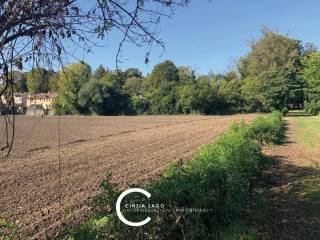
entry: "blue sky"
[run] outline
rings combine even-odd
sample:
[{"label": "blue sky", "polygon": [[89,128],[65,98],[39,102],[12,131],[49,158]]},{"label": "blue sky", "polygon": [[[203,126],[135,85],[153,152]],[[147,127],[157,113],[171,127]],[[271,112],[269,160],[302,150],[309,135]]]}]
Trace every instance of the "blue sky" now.
[{"label": "blue sky", "polygon": [[[119,65],[123,69],[130,67],[137,67],[145,74],[152,71],[154,65],[169,58],[178,66],[189,66],[196,70],[197,74],[205,74],[210,71],[217,72],[223,72],[234,65],[235,60],[249,51],[248,44],[249,40],[260,38],[260,26],[264,25],[304,42],[312,42],[320,47],[320,0],[314,0],[198,0],[193,0],[188,8],[179,9],[172,19],[163,19],[159,27],[161,39],[165,40],[166,48],[164,54],[160,57],[162,49],[153,46],[149,65],[144,64],[144,57],[148,48],[138,48],[132,45],[125,46],[122,59],[125,60]],[[95,48],[93,53],[80,56],[95,69],[100,64],[110,69],[114,69],[118,38],[117,34],[111,33],[110,38],[105,42],[107,46],[100,48]]]}]

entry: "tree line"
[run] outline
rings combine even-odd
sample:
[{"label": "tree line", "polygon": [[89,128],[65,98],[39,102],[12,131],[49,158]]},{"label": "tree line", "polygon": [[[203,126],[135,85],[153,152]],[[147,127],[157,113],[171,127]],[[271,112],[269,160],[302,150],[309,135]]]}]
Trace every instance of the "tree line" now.
[{"label": "tree line", "polygon": [[189,67],[182,66],[178,67],[171,61],[167,60],[154,66],[152,72],[144,77],[138,68],[129,68],[125,71],[117,70],[111,71],[100,65],[94,72],[87,63],[82,62],[69,64],[58,72],[41,68],[36,68],[26,73],[17,73],[16,90],[34,93],[51,91],[58,92],[58,96],[54,103],[55,111],[62,114],[85,114],[108,115],[131,114],[187,114],[191,113],[210,114],[222,114],[242,112],[267,112],[275,110],[287,111],[287,108],[304,108],[312,114],[318,114],[320,110],[320,53],[313,44],[304,44],[300,41],[267,29],[263,28],[261,38],[251,42],[249,53],[240,58],[234,69],[222,74],[210,73],[206,75],[196,76],[195,71]]}]

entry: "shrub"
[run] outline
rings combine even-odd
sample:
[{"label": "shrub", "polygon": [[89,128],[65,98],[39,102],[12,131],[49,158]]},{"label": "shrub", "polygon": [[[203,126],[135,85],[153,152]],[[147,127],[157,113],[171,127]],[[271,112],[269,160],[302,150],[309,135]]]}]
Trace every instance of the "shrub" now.
[{"label": "shrub", "polygon": [[305,111],[310,114],[314,115],[318,115],[320,112],[320,102],[317,102],[313,100],[314,101],[309,102],[311,103],[306,103],[305,106]]},{"label": "shrub", "polygon": [[260,144],[265,145],[269,145],[281,143],[283,141],[285,130],[285,124],[282,118],[282,114],[279,112],[275,111],[270,114],[266,117],[264,117],[260,116],[253,121],[248,127],[246,127],[249,137],[258,141]]},{"label": "shrub", "polygon": [[99,239],[103,238],[102,229],[103,225],[104,227],[108,221],[107,217],[103,217],[101,218],[91,219],[82,225],[78,226],[74,229],[70,235],[72,235],[66,240],[90,240]]},{"label": "shrub", "polygon": [[[107,215],[108,222],[103,229],[98,233],[91,229],[89,223],[80,228],[82,236],[86,230],[90,234],[95,233],[95,239],[203,239],[218,238],[223,232],[226,237],[225,230],[241,217],[248,199],[251,187],[259,175],[264,164],[264,158],[261,152],[260,143],[277,143],[283,135],[284,126],[280,112],[275,112],[265,117],[259,117],[250,124],[241,123],[235,124],[213,144],[207,145],[190,161],[183,165],[177,164],[170,166],[160,180],[149,183],[144,189],[151,193],[151,199],[146,199],[138,195],[131,195],[130,200],[125,199],[123,204],[130,203],[148,204],[149,203],[165,205],[166,211],[154,211],[150,213],[125,213],[128,219],[143,219],[148,215],[153,219],[147,224],[138,228],[126,226],[119,221],[114,209],[109,209],[115,202],[120,192],[106,180],[103,184],[104,192],[92,200],[102,214]],[[181,208],[188,209],[203,209],[199,213],[174,211]],[[232,236],[236,237],[242,231],[235,231]],[[80,233],[75,231],[72,236]],[[101,236],[101,231],[106,235]]]},{"label": "shrub", "polygon": [[143,114],[147,112],[149,105],[148,107],[148,102],[140,96],[136,95],[132,95],[130,101],[130,106],[133,110],[135,113],[139,114]]},{"label": "shrub", "polygon": [[289,111],[287,107],[284,107],[281,111],[281,113],[284,115],[282,116],[286,116],[287,115]]},{"label": "shrub", "polygon": [[261,239],[258,234],[256,230],[251,229],[246,226],[236,223],[232,225],[225,230],[220,232],[217,238],[217,239],[222,240],[242,240],[240,239],[247,240],[257,240]]}]

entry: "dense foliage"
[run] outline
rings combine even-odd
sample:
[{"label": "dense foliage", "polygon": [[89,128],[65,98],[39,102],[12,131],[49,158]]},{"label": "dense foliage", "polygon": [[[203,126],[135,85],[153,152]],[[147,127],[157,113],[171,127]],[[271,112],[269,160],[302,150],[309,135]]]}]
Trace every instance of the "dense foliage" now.
[{"label": "dense foliage", "polygon": [[55,110],[63,114],[72,114],[85,113],[86,111],[85,107],[80,104],[81,100],[78,95],[82,87],[86,87],[86,83],[89,81],[91,74],[91,68],[88,64],[82,63],[76,64],[71,64],[67,66],[62,70],[61,70],[59,74],[58,89],[59,87],[58,94],[59,94],[54,104]]},{"label": "dense foliage", "polygon": [[[150,183],[143,188],[152,194],[149,200],[131,194],[130,200],[124,200],[123,206],[129,203],[142,204],[162,204],[166,206],[158,211],[151,211],[146,214],[153,219],[149,223],[139,228],[129,227],[120,222],[112,206],[115,206],[115,201],[121,192],[107,181],[102,184],[104,192],[92,200],[93,203],[101,217],[94,219],[72,231],[72,239],[85,239],[89,236],[93,239],[215,239],[219,233],[242,217],[244,207],[249,197],[250,190],[265,163],[265,159],[261,151],[261,143],[270,144],[279,142],[283,139],[284,124],[280,113],[275,112],[266,117],[260,117],[248,125],[243,123],[235,124],[213,144],[207,145],[196,155],[194,159],[184,164],[177,164],[169,167],[164,176],[159,180]],[[131,220],[140,220],[146,217],[145,213],[129,212],[125,216]],[[177,211],[177,209],[200,209],[204,210],[199,212]],[[162,209],[167,210],[162,213]]]},{"label": "dense foliage", "polygon": [[307,86],[305,93],[306,99],[308,102],[305,107],[306,107],[306,111],[310,113],[315,115],[319,113],[320,111],[320,52],[315,51],[304,57],[303,62],[304,67],[302,73],[302,77],[305,79]]},{"label": "dense foliage", "polygon": [[280,110],[285,114],[289,109],[304,108],[313,115],[319,113],[320,107],[320,79],[320,54],[312,44],[302,45],[300,41],[264,28],[260,39],[252,42],[249,53],[238,60],[237,68],[222,74],[212,74],[196,76],[195,71],[188,67],[182,66],[178,67],[171,61],[167,60],[154,66],[150,74],[143,76],[139,69],[129,68],[124,71],[118,70],[112,71],[100,65],[93,74],[89,65],[83,62],[70,64],[58,72],[37,68],[27,73],[16,72],[16,89],[23,92],[29,90],[32,94],[44,91],[57,91],[59,95],[54,104],[55,110],[63,114],[90,114],[107,115],[130,114],[188,114],[192,113],[209,114],[221,114],[243,112],[269,112],[275,110]]},{"label": "dense foliage", "polygon": [[290,104],[300,106],[303,104],[303,82],[299,77],[299,72],[301,68],[301,51],[302,49],[300,41],[291,39],[287,36],[280,35],[267,29],[262,30],[263,35],[260,40],[252,42],[250,53],[239,60],[239,70],[242,76],[244,83],[242,88],[242,92],[247,105],[251,110],[258,109],[262,111],[268,111],[276,109],[281,109],[286,107]]}]

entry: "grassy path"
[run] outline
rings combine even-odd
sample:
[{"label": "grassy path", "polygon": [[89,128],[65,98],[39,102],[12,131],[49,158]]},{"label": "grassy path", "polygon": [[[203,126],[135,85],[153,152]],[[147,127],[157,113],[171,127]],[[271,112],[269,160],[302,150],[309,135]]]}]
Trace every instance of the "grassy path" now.
[{"label": "grassy path", "polygon": [[320,239],[320,163],[320,117],[315,117],[297,116],[295,117],[287,117],[286,119],[288,126],[286,142],[282,145],[273,148],[266,151],[269,156],[274,160],[272,165],[265,174],[265,178],[268,190],[266,194],[269,203],[267,212],[268,216],[264,222],[263,227],[270,239],[297,240],[311,240]]},{"label": "grassy path", "polygon": [[301,118],[296,118],[295,117],[294,122],[297,126],[297,131],[296,135],[297,141],[307,148],[308,151],[316,155],[315,156],[315,157],[319,157],[320,151],[320,118],[318,117],[313,117],[305,118],[307,117],[303,117]]}]

